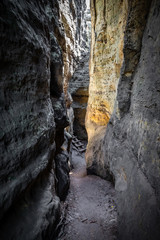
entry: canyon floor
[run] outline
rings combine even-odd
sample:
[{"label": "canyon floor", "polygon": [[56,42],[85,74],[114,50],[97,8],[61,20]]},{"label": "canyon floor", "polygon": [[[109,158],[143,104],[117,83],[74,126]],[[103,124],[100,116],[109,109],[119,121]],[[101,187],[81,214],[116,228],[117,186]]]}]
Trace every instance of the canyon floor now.
[{"label": "canyon floor", "polygon": [[61,231],[57,240],[116,240],[117,230],[117,213],[115,203],[115,192],[112,184],[111,183],[96,176],[90,175],[86,175],[86,167],[84,153],[80,155],[77,151],[73,151],[72,155],[73,167],[74,168],[70,174],[71,179],[69,193],[65,202],[66,216]]}]

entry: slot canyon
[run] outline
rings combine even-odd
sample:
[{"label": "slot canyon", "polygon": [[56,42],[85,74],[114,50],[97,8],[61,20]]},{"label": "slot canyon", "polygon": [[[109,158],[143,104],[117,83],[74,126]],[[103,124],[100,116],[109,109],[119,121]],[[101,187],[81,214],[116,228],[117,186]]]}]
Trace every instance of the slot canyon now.
[{"label": "slot canyon", "polygon": [[35,1],[25,0],[0,0],[0,7],[0,123],[0,240],[160,240],[160,235],[160,0],[39,0]]}]

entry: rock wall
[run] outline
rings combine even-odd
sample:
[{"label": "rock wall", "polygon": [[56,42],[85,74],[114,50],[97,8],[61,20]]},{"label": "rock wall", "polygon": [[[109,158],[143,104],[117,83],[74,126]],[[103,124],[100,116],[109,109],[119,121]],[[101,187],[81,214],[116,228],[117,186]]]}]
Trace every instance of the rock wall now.
[{"label": "rock wall", "polygon": [[63,54],[64,66],[64,91],[67,98],[67,93],[69,81],[73,74],[75,69],[77,66],[79,62],[79,60],[85,51],[85,50],[87,46],[87,35],[85,17],[86,5],[85,0],[75,0],[67,1],[59,0],[61,1],[57,1],[59,7],[58,12],[59,17],[61,24],[62,22],[63,29],[63,33],[61,30],[62,28],[56,30],[60,46],[61,46]]},{"label": "rock wall", "polygon": [[[108,122],[113,111],[117,88],[120,71],[122,65],[123,57],[123,45],[124,31],[126,23],[128,5],[127,1],[119,1],[115,0],[103,1],[101,0],[97,1],[91,0],[91,19],[92,27],[91,46],[90,69],[90,75],[89,96],[86,119],[86,127],[88,135],[88,146],[86,154],[88,169],[91,172],[98,173],[98,167],[101,163],[103,165],[102,155],[99,159],[100,159],[98,166],[97,164],[97,155],[100,151],[99,152],[101,142],[104,137],[106,126]],[[102,175],[106,177],[105,170]]]},{"label": "rock wall", "polygon": [[[106,128],[102,126],[102,132],[105,133],[105,138],[98,136],[100,142],[98,147],[93,142],[93,148],[95,157],[94,160],[89,162],[92,169],[96,169],[95,173],[107,178],[113,175],[117,197],[117,202],[119,225],[119,239],[128,240],[158,240],[160,235],[160,178],[159,143],[160,121],[160,103],[159,88],[160,84],[159,71],[160,57],[159,53],[160,37],[160,3],[158,0],[148,1],[135,1],[116,1],[118,6],[124,4],[127,6],[126,11],[125,29],[123,41],[123,62],[120,74],[116,99],[113,113]],[[99,7],[103,5],[104,1],[96,1],[96,7],[91,3],[95,11],[91,14],[93,19],[99,19],[103,12]],[[95,89],[93,80],[91,74],[91,81],[90,90]],[[92,46],[94,51],[98,51],[96,45]],[[93,139],[97,140],[97,136],[94,131]],[[118,45],[115,53],[120,51]],[[115,61],[116,53],[113,58],[113,62]],[[110,6],[107,0],[107,8]],[[109,66],[107,60],[105,65]],[[115,11],[112,13],[114,18]],[[114,34],[119,34],[119,31]],[[112,43],[110,47],[112,50]]]},{"label": "rock wall", "polygon": [[[1,160],[0,165],[0,239],[22,239],[26,240],[39,239],[54,239],[57,225],[60,220],[61,214],[60,199],[64,200],[69,186],[68,167],[68,156],[70,140],[70,136],[64,132],[64,128],[69,124],[63,90],[66,76],[71,75],[81,53],[80,36],[81,23],[85,6],[84,0],[74,1],[23,1],[21,0],[15,1],[8,0],[0,2],[0,40],[1,44],[0,53],[0,82],[1,86],[0,105],[1,112],[0,123],[1,128],[0,135],[0,156]],[[65,19],[66,11],[63,15],[61,10],[68,11],[69,21]],[[71,34],[72,31],[76,31],[75,35]],[[72,55],[70,51],[74,45]]]},{"label": "rock wall", "polygon": [[73,100],[72,107],[74,112],[74,116],[73,131],[76,136],[78,136],[79,139],[83,140],[87,140],[87,133],[85,127],[85,118],[88,99],[89,78],[89,64],[90,50],[91,30],[91,17],[90,10],[86,9],[84,16],[85,26],[86,32],[85,39],[85,43],[83,46],[83,53],[80,58],[79,62],[74,72],[72,77],[69,81],[69,87],[68,89],[71,95]]},{"label": "rock wall", "polygon": [[[160,18],[160,1],[154,0],[150,8],[146,26],[144,31],[145,23],[150,1],[145,1],[138,7],[135,0],[131,5],[128,22],[126,29],[126,34],[124,50],[124,62],[119,83],[117,99],[117,109],[111,120],[106,132],[104,149],[105,153],[105,159],[115,178],[115,187],[117,191],[117,203],[119,215],[119,227],[120,239],[125,239],[158,240],[160,235],[160,160],[159,162],[160,154],[159,150],[160,146],[159,140],[160,126],[160,100],[159,89],[160,83],[159,72],[160,56],[158,51],[160,43],[160,28],[159,24]],[[143,17],[144,23],[141,25]],[[136,24],[136,19],[140,22]]]},{"label": "rock wall", "polygon": [[74,112],[73,132],[79,139],[83,140],[87,140],[87,133],[85,127],[85,118],[87,105],[88,99],[89,76],[89,49],[87,54],[83,57],[82,58],[71,79],[69,85],[69,92],[71,93],[73,101],[72,105]]}]

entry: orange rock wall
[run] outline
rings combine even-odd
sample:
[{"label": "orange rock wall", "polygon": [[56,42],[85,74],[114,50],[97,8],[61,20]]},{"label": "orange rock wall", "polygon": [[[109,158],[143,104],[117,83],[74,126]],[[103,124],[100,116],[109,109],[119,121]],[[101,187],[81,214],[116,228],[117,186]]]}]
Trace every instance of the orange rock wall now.
[{"label": "orange rock wall", "polygon": [[[91,44],[90,67],[90,75],[89,96],[87,112],[86,117],[86,127],[88,135],[89,142],[88,143],[88,149],[86,154],[86,158],[89,166],[91,164],[93,155],[89,153],[92,149],[95,143],[95,136],[101,132],[101,136],[104,136],[105,128],[108,122],[113,111],[117,90],[118,81],[123,60],[123,45],[124,33],[126,22],[128,7],[127,0],[120,1],[114,0],[105,1],[101,0],[91,0],[91,15],[92,29]],[[103,131],[99,130],[103,128]]]}]

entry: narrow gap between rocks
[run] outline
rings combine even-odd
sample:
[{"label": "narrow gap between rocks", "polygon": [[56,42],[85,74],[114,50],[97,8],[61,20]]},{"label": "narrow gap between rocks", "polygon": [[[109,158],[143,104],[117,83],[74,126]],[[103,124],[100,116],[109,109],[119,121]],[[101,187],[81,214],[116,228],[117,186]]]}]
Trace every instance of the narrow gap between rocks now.
[{"label": "narrow gap between rocks", "polygon": [[87,46],[79,61],[78,65],[72,77],[69,81],[69,90],[73,101],[71,106],[74,110],[68,112],[69,118],[74,124],[68,129],[72,136],[70,163],[70,186],[68,195],[63,205],[64,211],[64,217],[61,223],[61,229],[57,240],[88,240],[86,239],[94,240],[112,240],[117,239],[117,212],[115,202],[115,191],[112,183],[105,180],[95,175],[87,175],[85,155],[87,144],[87,133],[85,127],[85,118],[89,93],[89,62],[90,52],[91,30],[91,21],[89,1],[87,1],[88,9],[87,9],[85,18],[87,23]]},{"label": "narrow gap between rocks", "polygon": [[[160,100],[160,80],[159,76],[160,56],[159,52],[160,40],[160,0],[106,0],[91,0],[91,15],[86,6],[86,0],[40,0],[36,1],[14,0],[0,1],[0,82],[1,86],[0,105],[0,240],[98,240],[160,240],[160,230]],[[115,190],[112,184],[114,180]]]}]

